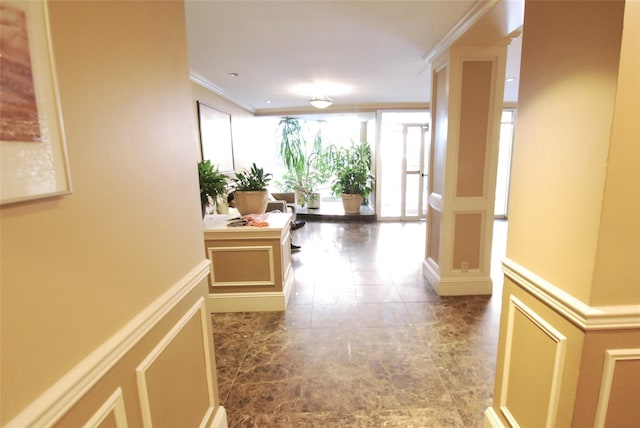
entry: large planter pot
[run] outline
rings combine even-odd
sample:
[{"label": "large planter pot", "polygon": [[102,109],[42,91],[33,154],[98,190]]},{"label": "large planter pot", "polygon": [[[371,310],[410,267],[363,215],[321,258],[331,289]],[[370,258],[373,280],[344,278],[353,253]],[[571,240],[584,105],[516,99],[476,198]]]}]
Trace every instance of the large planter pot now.
[{"label": "large planter pot", "polygon": [[318,209],[320,206],[320,200],[321,196],[320,193],[311,193],[308,195],[307,204],[309,209]]},{"label": "large planter pot", "polygon": [[236,191],[234,194],[236,203],[236,207],[242,215],[255,214],[260,214],[266,211],[268,200],[268,194],[267,190],[262,190],[258,191]]},{"label": "large planter pot", "polygon": [[362,195],[358,194],[341,194],[344,210],[346,214],[358,214],[360,211],[360,207],[362,203]]}]

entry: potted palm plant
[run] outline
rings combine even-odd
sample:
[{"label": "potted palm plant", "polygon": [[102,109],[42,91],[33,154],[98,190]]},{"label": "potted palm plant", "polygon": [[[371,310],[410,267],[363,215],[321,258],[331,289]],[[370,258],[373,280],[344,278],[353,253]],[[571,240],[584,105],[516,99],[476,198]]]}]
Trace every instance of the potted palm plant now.
[{"label": "potted palm plant", "polygon": [[236,204],[236,207],[242,215],[264,213],[266,209],[268,201],[268,195],[267,186],[272,178],[272,173],[265,173],[263,168],[258,168],[254,162],[250,169],[236,172],[233,181],[233,185]]},{"label": "potted palm plant", "polygon": [[371,193],[373,178],[370,173],[371,161],[371,154],[370,147],[367,142],[362,142],[356,145],[352,143],[351,147],[341,149],[338,153],[335,166],[336,176],[331,188],[335,197],[340,196],[342,200],[345,213],[350,214],[356,214],[360,212],[360,207],[363,201],[367,199]]},{"label": "potted palm plant", "polygon": [[198,163],[198,167],[200,191],[201,206],[203,218],[205,214],[207,206],[211,204],[215,204],[218,198],[226,193],[228,184],[229,176],[219,171],[217,167],[213,166],[209,160],[205,160]]},{"label": "potted palm plant", "polygon": [[279,129],[281,137],[280,148],[280,156],[287,170],[283,177],[282,190],[296,192],[296,203],[301,206],[307,205],[311,209],[319,207],[320,197],[318,192],[319,186],[329,181],[333,173],[333,159],[335,152],[331,146],[324,148],[320,130],[317,131],[312,141],[304,138],[302,126],[299,119],[291,117],[282,117],[279,123]]}]

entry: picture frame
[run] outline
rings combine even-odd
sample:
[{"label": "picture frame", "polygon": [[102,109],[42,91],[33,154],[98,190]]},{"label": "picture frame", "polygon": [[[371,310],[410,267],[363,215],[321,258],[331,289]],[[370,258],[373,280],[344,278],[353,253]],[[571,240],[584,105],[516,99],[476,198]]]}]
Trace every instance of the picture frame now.
[{"label": "picture frame", "polygon": [[202,160],[208,160],[222,172],[228,173],[234,171],[234,158],[232,134],[231,119],[231,115],[225,112],[200,101],[197,102],[199,126]]},{"label": "picture frame", "polygon": [[0,94],[0,205],[54,196],[69,194],[72,190],[62,114],[53,51],[47,4],[44,0],[23,2],[3,0],[0,5],[3,18],[0,30],[2,53],[2,63],[0,71],[4,76]]}]

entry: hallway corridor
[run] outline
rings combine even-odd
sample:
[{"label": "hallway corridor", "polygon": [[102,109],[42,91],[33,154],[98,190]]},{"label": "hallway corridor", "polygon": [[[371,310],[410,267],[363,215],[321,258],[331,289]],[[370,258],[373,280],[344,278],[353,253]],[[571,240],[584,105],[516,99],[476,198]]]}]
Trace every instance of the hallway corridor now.
[{"label": "hallway corridor", "polygon": [[294,242],[302,246],[302,251],[293,253],[294,286],[287,312],[213,314],[212,319],[221,404],[226,408],[230,427],[462,427],[482,427],[483,411],[491,404],[493,388],[502,284],[500,265],[506,239],[507,221],[495,221],[493,266],[494,296],[438,297],[422,277],[421,266],[424,254],[425,223],[350,223],[308,222],[305,227],[293,232]]}]

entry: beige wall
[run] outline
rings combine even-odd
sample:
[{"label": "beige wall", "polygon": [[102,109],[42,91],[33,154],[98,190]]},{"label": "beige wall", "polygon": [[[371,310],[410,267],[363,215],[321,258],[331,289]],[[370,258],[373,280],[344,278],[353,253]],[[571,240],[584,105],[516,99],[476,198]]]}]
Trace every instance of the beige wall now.
[{"label": "beige wall", "polygon": [[[614,110],[624,1],[570,1],[563,2],[526,2],[519,95],[519,106],[512,165],[508,257],[560,287],[587,304],[590,300],[591,284],[596,254]],[[527,26],[527,21],[541,24]]]},{"label": "beige wall", "polygon": [[640,25],[640,1],[627,1],[625,5],[624,26],[621,49],[619,74],[615,102],[607,171],[593,280],[591,305],[606,305],[640,303],[640,170],[640,113],[639,109],[640,89]]},{"label": "beige wall", "polygon": [[183,4],[179,2],[51,2],[50,17],[73,187],[71,195],[1,207],[1,284],[2,414],[0,423],[4,425],[87,356],[102,348],[112,336],[193,271],[204,261],[196,168],[197,158],[197,130],[192,112]]}]

